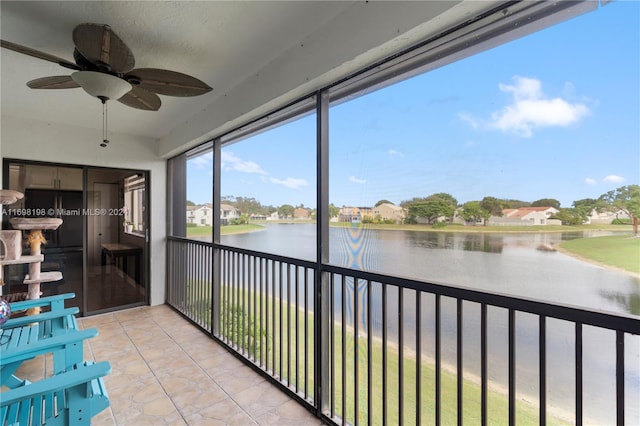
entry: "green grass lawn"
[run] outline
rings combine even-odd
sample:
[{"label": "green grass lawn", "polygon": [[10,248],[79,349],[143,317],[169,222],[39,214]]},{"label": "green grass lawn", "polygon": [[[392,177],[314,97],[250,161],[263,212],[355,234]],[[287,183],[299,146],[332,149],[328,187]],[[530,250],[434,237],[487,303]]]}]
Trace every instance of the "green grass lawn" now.
[{"label": "green grass lawn", "polygon": [[560,248],[565,251],[579,256],[588,260],[622,269],[636,274],[640,274],[640,238],[634,237],[629,234],[621,235],[577,239],[566,241],[560,244]]},{"label": "green grass lawn", "polygon": [[210,236],[212,235],[212,227],[210,226],[190,226],[186,228],[187,232],[187,238],[199,237]]},{"label": "green grass lawn", "polygon": [[[246,224],[244,225],[229,225],[221,227],[221,235],[225,235],[250,232],[257,231],[264,229],[264,227],[260,225],[256,224]],[[212,236],[212,226],[191,226],[187,228],[187,238],[199,237]]]}]

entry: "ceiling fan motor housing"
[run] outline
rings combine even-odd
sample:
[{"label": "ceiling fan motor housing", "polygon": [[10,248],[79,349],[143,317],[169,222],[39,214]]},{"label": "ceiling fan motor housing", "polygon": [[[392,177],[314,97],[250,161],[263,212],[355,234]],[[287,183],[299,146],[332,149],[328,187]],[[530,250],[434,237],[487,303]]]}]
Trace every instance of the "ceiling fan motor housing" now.
[{"label": "ceiling fan motor housing", "polygon": [[36,58],[56,63],[66,68],[76,70],[71,76],[67,75],[44,77],[29,81],[26,85],[33,89],[65,89],[81,87],[92,96],[99,98],[104,102],[108,99],[117,100],[124,105],[141,110],[152,111],[158,110],[162,103],[159,95],[186,97],[202,95],[212,90],[210,86],[194,77],[170,70],[151,68],[135,68],[135,59],[133,53],[123,40],[107,24],[84,23],[75,27],[72,36],[75,47],[73,53],[74,63],[59,57],[8,41],[1,40],[2,47]]},{"label": "ceiling fan motor housing", "polygon": [[72,74],[71,78],[76,82],[89,94],[102,100],[102,98],[111,99],[119,99],[131,90],[132,86],[126,81],[110,74],[93,71],[79,71]]}]

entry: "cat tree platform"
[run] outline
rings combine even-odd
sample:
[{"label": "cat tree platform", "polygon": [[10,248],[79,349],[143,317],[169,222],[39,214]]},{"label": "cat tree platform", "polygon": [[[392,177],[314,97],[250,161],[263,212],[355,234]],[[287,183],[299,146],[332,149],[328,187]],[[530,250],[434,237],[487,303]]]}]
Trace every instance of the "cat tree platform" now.
[{"label": "cat tree platform", "polygon": [[39,278],[35,279],[30,279],[30,277],[27,273],[23,282],[25,284],[37,284],[50,282],[54,282],[58,281],[62,279],[62,273],[58,271],[53,271],[49,272],[41,272]]},{"label": "cat tree platform", "polygon": [[0,190],[0,204],[5,205],[9,205],[14,203],[18,200],[23,198],[24,196],[23,194],[17,191],[12,190],[8,190],[4,189],[6,190]]},{"label": "cat tree platform", "polygon": [[43,262],[45,256],[41,254],[39,255],[24,255],[17,259],[0,259],[0,265],[6,265],[27,264],[38,263]]},{"label": "cat tree platform", "polygon": [[63,220],[59,218],[13,218],[9,220],[12,226],[12,227],[18,230],[55,230],[62,224]]}]

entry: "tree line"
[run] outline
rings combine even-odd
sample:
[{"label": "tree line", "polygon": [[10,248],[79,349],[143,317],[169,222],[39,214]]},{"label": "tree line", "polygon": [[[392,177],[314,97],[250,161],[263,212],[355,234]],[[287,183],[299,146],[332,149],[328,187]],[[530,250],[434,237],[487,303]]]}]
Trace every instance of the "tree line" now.
[{"label": "tree line", "polygon": [[488,196],[480,200],[464,202],[461,206],[454,197],[447,193],[437,193],[424,197],[417,197],[401,202],[400,205],[408,211],[407,222],[414,223],[420,218],[425,220],[429,223],[433,223],[443,217],[451,222],[456,213],[466,221],[473,223],[484,221],[484,224],[492,216],[502,216],[504,209],[515,209],[525,207],[552,207],[560,211],[552,217],[559,220],[564,224],[571,225],[583,224],[594,210],[598,212],[609,211],[622,211],[628,215],[634,227],[634,234],[638,235],[638,219],[640,215],[640,185],[628,185],[606,192],[596,199],[588,198],[577,200],[572,203],[572,207],[563,208],[558,200],[551,198],[545,198],[530,202],[520,200],[504,199]]},{"label": "tree line", "polygon": [[[592,211],[623,211],[630,217],[634,228],[634,234],[638,235],[638,219],[640,215],[640,185],[628,185],[606,192],[596,199],[588,198],[577,200],[572,203],[572,207],[562,208],[559,200],[552,198],[544,198],[531,202],[487,196],[479,200],[470,201],[460,204],[455,197],[447,193],[437,193],[424,197],[416,197],[401,202],[400,206],[406,209],[407,213],[406,223],[416,223],[419,217],[429,223],[434,223],[442,217],[451,222],[456,213],[469,223],[485,222],[492,216],[502,216],[503,210],[525,207],[552,207],[560,211],[553,218],[560,220],[563,224],[572,225],[578,225],[584,223]],[[226,204],[230,204],[247,216],[258,215],[268,216],[275,212],[281,217],[292,217],[296,208],[305,208],[303,204],[296,206],[289,204],[284,204],[280,206],[263,205],[253,197],[231,196],[224,196],[221,201]],[[340,209],[332,203],[329,207],[329,213],[331,217],[338,216]],[[380,200],[375,206],[385,203],[395,204],[387,200]],[[316,210],[307,208],[310,212],[311,218],[315,217]]]}]

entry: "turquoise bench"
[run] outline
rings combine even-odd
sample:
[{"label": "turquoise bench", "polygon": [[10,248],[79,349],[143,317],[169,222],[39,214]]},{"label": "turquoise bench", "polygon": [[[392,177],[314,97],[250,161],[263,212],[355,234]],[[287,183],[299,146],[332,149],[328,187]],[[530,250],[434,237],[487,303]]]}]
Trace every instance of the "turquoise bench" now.
[{"label": "turquoise bench", "polygon": [[[73,298],[73,293],[11,303],[12,312],[37,307],[44,308],[45,312],[35,315],[9,319],[0,329],[0,383],[10,389],[0,393],[0,425],[32,426],[47,425],[90,425],[91,418],[109,406],[109,400],[102,378],[111,372],[111,368],[108,362],[93,363],[83,361],[83,343],[85,339],[95,337],[98,333],[97,329],[79,330],[75,316],[78,312],[78,308],[64,308],[65,300]],[[49,353],[53,354],[53,376],[33,383],[16,377],[14,373],[24,361]]]},{"label": "turquoise bench", "polygon": [[65,300],[71,299],[75,297],[74,293],[63,294],[36,299],[16,302],[10,304],[12,312],[24,311],[31,308],[44,308],[45,312],[36,315],[11,318],[4,324],[0,328],[4,330],[27,325],[37,323],[39,327],[39,338],[45,338],[56,334],[78,329],[77,322],[75,316],[79,311],[78,307],[65,308]]},{"label": "turquoise bench", "polygon": [[63,372],[83,359],[82,340],[97,336],[97,330],[93,329],[79,333],[75,316],[78,312],[78,308],[64,308],[65,300],[73,298],[74,293],[45,297],[45,298],[16,302],[11,304],[12,311],[24,310],[35,307],[41,307],[50,310],[41,314],[9,319],[0,329],[0,377],[3,385],[13,388],[24,385],[26,381],[18,378],[14,374],[22,362],[47,353],[53,353],[53,374]]},{"label": "turquoise bench", "polygon": [[24,386],[6,391],[0,394],[0,424],[10,426],[37,426],[45,424],[49,426],[90,425],[91,418],[109,406],[109,398],[101,378],[110,373],[111,369],[109,362],[92,363],[86,362],[78,365],[70,370],[40,381],[28,384]]},{"label": "turquoise bench", "polygon": [[[66,371],[70,369],[75,365],[83,361],[83,340],[95,337],[98,333],[96,329],[90,329],[56,336],[40,340],[34,340],[28,343],[0,350],[0,376],[1,384],[11,388],[16,388],[28,384],[28,381],[18,378],[15,374],[17,370],[23,362],[30,360],[38,356],[50,353],[53,354],[53,373],[58,374]],[[36,327],[27,326],[13,330],[20,331],[24,328],[32,329]],[[20,334],[26,334],[25,331]]]}]

